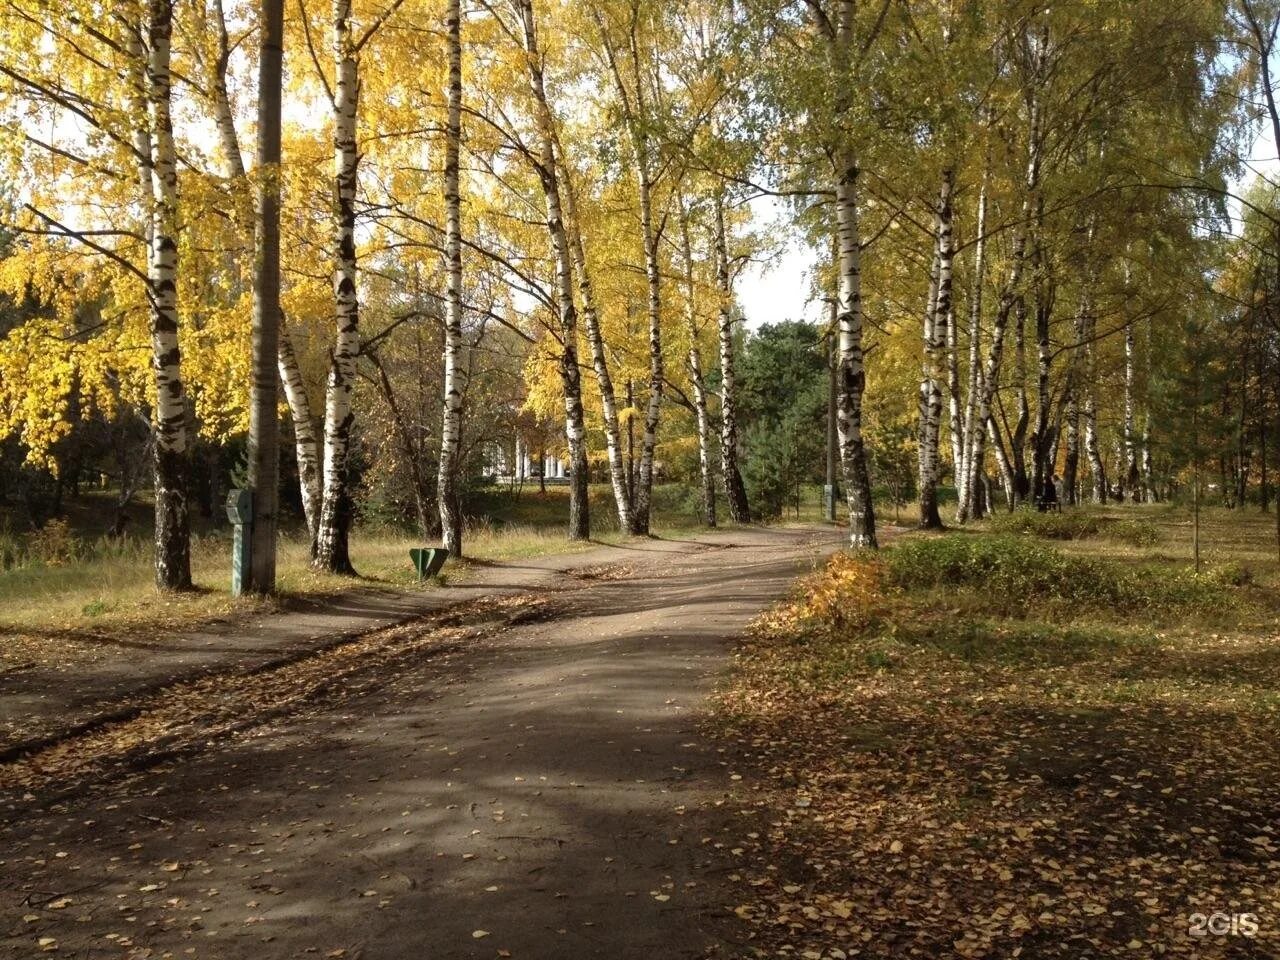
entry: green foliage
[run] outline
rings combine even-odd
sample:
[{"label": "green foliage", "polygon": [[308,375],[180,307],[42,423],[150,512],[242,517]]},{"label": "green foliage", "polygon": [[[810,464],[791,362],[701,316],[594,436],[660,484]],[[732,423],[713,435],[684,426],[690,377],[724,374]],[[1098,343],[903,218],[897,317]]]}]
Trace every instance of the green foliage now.
[{"label": "green foliage", "polygon": [[796,505],[801,485],[821,480],[824,463],[828,375],[825,347],[818,329],[808,324],[790,321],[762,326],[747,339],[740,367],[740,415],[747,452],[744,471],[753,514],[766,518],[779,517],[787,505]]},{"label": "green foliage", "polygon": [[1011,512],[998,512],[987,521],[987,528],[994,533],[1018,534],[1053,540],[1075,540],[1088,538],[1097,535],[1102,525],[1098,517],[1081,512],[1044,513],[1031,509],[1021,509]]},{"label": "green foliage", "polygon": [[875,481],[877,499],[887,500],[895,509],[895,514],[906,505],[914,493],[917,464],[916,447],[916,430],[914,424],[877,417],[867,431],[871,473]]},{"label": "green foliage", "polygon": [[1121,656],[1139,652],[1153,645],[1150,638],[1099,626],[1056,625],[1034,622],[991,621],[983,619],[947,619],[940,622],[909,620],[893,631],[893,639],[902,645],[932,649],[966,663],[1040,667],[1071,665],[1109,656]]},{"label": "green foliage", "polygon": [[1148,519],[1131,519],[1112,520],[1104,525],[1102,532],[1104,537],[1136,547],[1152,546],[1160,542],[1162,536],[1157,526]]},{"label": "green foliage", "polygon": [[1117,519],[1080,511],[1052,512],[1039,512],[1029,508],[1015,511],[995,513],[987,522],[987,529],[993,533],[1025,535],[1050,540],[1067,541],[1102,538],[1138,547],[1155,545],[1161,538],[1155,523],[1145,519]]},{"label": "green foliage", "polygon": [[1037,602],[1062,608],[1101,609],[1118,614],[1179,608],[1202,608],[1231,603],[1233,598],[1220,581],[1179,570],[1155,567],[1131,567],[1095,558],[1074,556],[1025,538],[993,535],[916,538],[887,551],[890,581],[906,589],[963,588],[979,592],[983,607],[1011,612]]}]

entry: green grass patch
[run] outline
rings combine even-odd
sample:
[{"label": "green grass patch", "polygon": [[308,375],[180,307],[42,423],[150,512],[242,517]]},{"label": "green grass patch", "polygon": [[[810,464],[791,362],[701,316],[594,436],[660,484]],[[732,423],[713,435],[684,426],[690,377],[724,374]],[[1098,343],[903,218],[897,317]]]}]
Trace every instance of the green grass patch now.
[{"label": "green grass patch", "polygon": [[[1275,639],[1273,517],[1207,511],[1202,531],[1209,561],[1199,577],[1190,568],[1185,515],[1136,508],[1134,520],[1159,524],[1165,557],[1102,534],[1058,539],[1017,532],[910,536],[878,554],[843,554],[809,577],[791,600],[766,614],[738,648],[734,671],[717,696],[718,735],[738,777],[729,798],[744,815],[724,840],[741,879],[733,902],[761,955],[782,955],[795,943],[837,957],[851,940],[839,921],[873,916],[863,955],[1076,957],[1086,940],[1103,956],[1172,955],[1187,953],[1186,905],[1205,895],[1265,911],[1280,847],[1280,802],[1269,787],[1280,774],[1280,648]],[[881,909],[908,900],[925,905],[914,912]]]},{"label": "green grass patch", "polygon": [[1156,524],[1149,519],[1128,517],[1120,518],[1082,510],[1067,510],[1063,512],[1041,512],[1030,509],[1021,509],[1011,512],[999,512],[986,521],[986,529],[992,533],[1021,535],[1050,540],[1067,541],[1101,538],[1136,547],[1152,546],[1160,542],[1161,534]]},{"label": "green grass patch", "polygon": [[1028,538],[986,534],[982,535],[912,538],[886,552],[889,582],[904,589],[937,589],[961,591],[991,610],[1009,613],[1037,604],[1083,612],[1133,613],[1192,608],[1208,608],[1237,601],[1221,577],[1209,574],[1197,576],[1185,568],[1154,564],[1132,565],[1065,552]]}]

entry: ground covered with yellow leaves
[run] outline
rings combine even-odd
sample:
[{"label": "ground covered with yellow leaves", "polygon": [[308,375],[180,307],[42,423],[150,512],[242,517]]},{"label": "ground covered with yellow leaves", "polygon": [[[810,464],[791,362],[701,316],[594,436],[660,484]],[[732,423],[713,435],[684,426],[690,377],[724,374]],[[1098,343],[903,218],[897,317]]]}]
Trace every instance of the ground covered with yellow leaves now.
[{"label": "ground covered with yellow leaves", "polygon": [[725,739],[742,809],[731,840],[737,940],[756,955],[809,957],[1272,957],[1280,955],[1280,657],[1273,592],[1236,565],[1221,564],[1194,575],[1177,561],[1124,562],[1102,552],[1066,551],[1036,536],[956,534],[908,539],[879,558],[841,555],[806,581],[797,597],[760,620],[739,651],[736,668],[719,699],[718,733]]}]

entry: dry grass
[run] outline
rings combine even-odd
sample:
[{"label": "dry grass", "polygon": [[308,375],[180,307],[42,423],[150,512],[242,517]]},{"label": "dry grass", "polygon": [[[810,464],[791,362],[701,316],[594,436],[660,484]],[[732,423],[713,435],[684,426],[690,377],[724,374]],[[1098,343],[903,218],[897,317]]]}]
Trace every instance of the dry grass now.
[{"label": "dry grass", "polygon": [[[0,634],[10,634],[0,648],[0,663],[19,655],[23,635],[81,631],[110,632],[183,628],[204,622],[233,619],[274,609],[278,600],[230,596],[230,538],[227,530],[192,538],[192,572],[195,591],[177,595],[161,595],[154,590],[150,540],[143,536],[117,542],[54,524],[40,533],[19,538],[9,534],[0,545],[22,558],[0,571]],[[578,551],[623,539],[599,502],[609,494],[603,487],[592,491],[595,541],[577,544],[566,540],[567,488],[551,487],[544,496],[534,488],[517,495],[497,493],[482,502],[492,515],[471,525],[464,540],[468,560],[496,563]],[[408,550],[423,543],[417,535],[385,526],[356,528],[351,539],[352,563],[361,576],[356,580],[315,571],[310,567],[307,542],[296,535],[281,539],[278,558],[278,581],[281,597],[326,596],[364,587],[422,590],[437,589],[438,583],[418,583]],[[671,505],[672,493],[655,502],[654,529],[662,535],[684,536],[698,529],[691,516]],[[464,561],[450,563],[442,574],[450,583],[464,582],[475,568]]]},{"label": "dry grass", "polygon": [[[1280,669],[1274,515],[1213,509],[1202,516],[1202,550],[1212,569],[1165,607],[1142,614],[1108,605],[1114,590],[1104,583],[1079,585],[1069,605],[1028,591],[1019,601],[979,576],[915,584],[895,559],[843,558],[809,580],[804,594],[760,621],[719,701],[741,815],[722,842],[734,855],[736,939],[749,938],[759,956],[865,957],[1273,957],[1280,942],[1280,807],[1272,787],[1280,771]],[[1158,542],[1140,546],[1104,533],[1066,541],[1019,537],[1015,554],[1046,552],[1046,568],[1122,580],[1140,569],[1155,583],[1186,584],[1190,562],[1190,516],[1181,508],[1116,506],[1098,511],[1104,519],[1148,521],[1158,529]],[[1258,936],[1190,936],[1194,913],[1256,914]],[[963,544],[972,531],[942,533],[939,553]]]}]

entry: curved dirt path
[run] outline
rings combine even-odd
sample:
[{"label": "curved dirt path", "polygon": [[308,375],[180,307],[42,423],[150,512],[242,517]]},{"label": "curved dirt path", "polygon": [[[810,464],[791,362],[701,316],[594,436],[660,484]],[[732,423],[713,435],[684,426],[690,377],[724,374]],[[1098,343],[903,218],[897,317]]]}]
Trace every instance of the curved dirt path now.
[{"label": "curved dirt path", "polygon": [[810,528],[733,531],[713,546],[584,571],[550,588],[525,622],[471,638],[443,653],[396,660],[393,674],[328,696],[144,773],[91,785],[78,797],[41,809],[35,797],[6,799],[0,841],[0,947],[15,956],[138,957],[261,958],[312,957],[423,960],[462,958],[666,958],[734,955],[734,946],[716,943],[714,918],[725,906],[714,885],[725,856],[705,841],[731,774],[697,732],[697,711],[725,661],[732,637],[822,554],[839,545],[838,532]]}]

